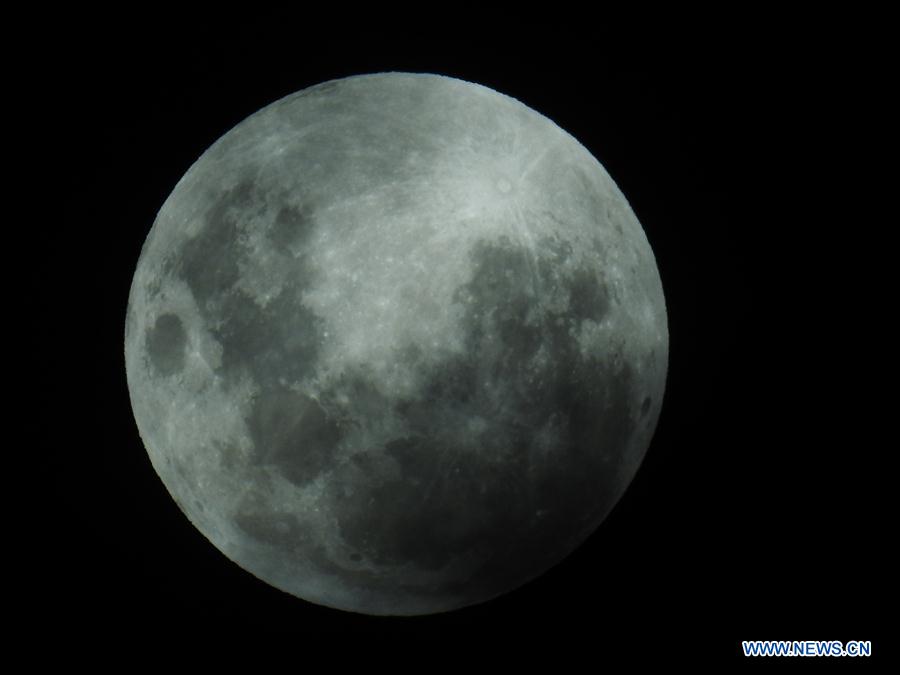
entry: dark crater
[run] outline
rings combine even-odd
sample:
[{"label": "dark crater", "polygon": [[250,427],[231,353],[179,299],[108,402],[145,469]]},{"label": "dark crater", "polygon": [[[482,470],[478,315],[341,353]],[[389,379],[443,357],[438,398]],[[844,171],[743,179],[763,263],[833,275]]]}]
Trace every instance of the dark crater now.
[{"label": "dark crater", "polygon": [[577,321],[588,319],[600,322],[610,309],[610,288],[602,282],[597,271],[583,268],[575,270],[571,277],[562,275],[561,266],[572,256],[573,250],[569,242],[545,236],[541,241],[539,247],[540,254],[536,263],[537,268],[536,283],[540,292],[559,291],[568,299],[567,309],[563,310],[566,318]]},{"label": "dark crater", "polygon": [[271,386],[263,391],[254,401],[252,411],[247,420],[249,431],[254,443],[257,462],[274,466],[284,476],[295,485],[302,485],[312,480],[331,464],[335,449],[343,435],[341,425],[330,417],[314,399],[281,386]]},{"label": "dark crater", "polygon": [[322,345],[324,328],[320,318],[299,302],[299,290],[293,285],[289,285],[263,308],[242,292],[234,292],[222,298],[219,324],[210,331],[223,348],[222,369],[227,374],[243,369],[247,370],[254,379],[265,386],[282,378],[288,381],[298,381],[312,372]]},{"label": "dark crater", "polygon": [[314,210],[308,203],[301,206],[286,205],[279,210],[271,226],[268,231],[268,235],[275,245],[293,253],[302,252],[315,226],[315,221],[313,217]]},{"label": "dark crater", "polygon": [[167,313],[159,316],[152,328],[147,331],[146,338],[146,349],[152,365],[159,374],[166,376],[179,372],[183,369],[185,361],[185,350],[187,335],[180,319],[176,314]]},{"label": "dark crater", "polygon": [[231,288],[239,277],[238,261],[241,251],[238,242],[238,218],[260,204],[252,181],[244,181],[225,192],[208,210],[204,216],[205,223],[198,235],[184,243],[175,271],[188,284],[201,310],[211,300]]},{"label": "dark crater", "polygon": [[264,384],[283,378],[295,382],[309,374],[318,354],[323,332],[320,318],[300,303],[300,293],[313,279],[302,253],[305,243],[315,225],[311,208],[286,206],[270,217],[272,221],[266,231],[276,246],[300,253],[290,282],[279,295],[262,307],[235,286],[239,278],[239,261],[248,253],[240,242],[238,223],[244,218],[259,217],[267,210],[267,197],[248,180],[223,193],[222,197],[205,213],[205,224],[198,236],[186,242],[176,266],[176,272],[188,285],[212,334],[223,347],[222,368],[225,376],[245,368],[255,380]]}]

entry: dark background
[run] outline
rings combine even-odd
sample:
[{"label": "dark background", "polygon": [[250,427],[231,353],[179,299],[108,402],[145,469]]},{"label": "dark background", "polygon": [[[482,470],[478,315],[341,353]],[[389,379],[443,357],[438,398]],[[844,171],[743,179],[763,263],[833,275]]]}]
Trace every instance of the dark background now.
[{"label": "dark background", "polygon": [[[888,274],[877,260],[886,218],[866,211],[877,184],[866,175],[879,151],[867,132],[877,107],[868,96],[886,85],[875,62],[848,61],[838,47],[772,51],[770,45],[726,55],[714,50],[686,59],[671,51],[645,61],[601,54],[596,36],[515,34],[501,39],[369,35],[365,38],[291,37],[290,16],[278,15],[224,26],[168,27],[79,30],[53,40],[54,53],[36,83],[45,96],[60,161],[44,180],[62,183],[62,221],[38,235],[49,255],[39,268],[43,335],[50,343],[65,333],[71,350],[46,350],[46,373],[71,372],[65,379],[48,377],[49,406],[62,412],[41,424],[55,449],[49,466],[64,517],[54,519],[47,591],[32,626],[42,634],[74,637],[90,645],[97,635],[113,635],[150,647],[164,634],[173,639],[207,633],[351,650],[398,644],[404,656],[438,648],[464,655],[476,647],[519,659],[589,650],[598,660],[613,654],[710,656],[738,660],[741,639],[872,639],[876,653],[889,651],[882,608],[889,607],[886,494],[878,485],[881,459],[897,450],[878,430],[891,403],[873,384],[887,369],[887,302],[876,297]],[[654,249],[666,295],[671,342],[667,392],[655,438],[631,488],[596,533],[570,558],[515,592],[473,608],[421,618],[372,618],[314,606],[275,590],[229,562],[187,522],[152,469],[131,414],[124,369],[123,334],[128,290],[143,240],[174,184],[207,147],[242,119],[276,99],[329,78],[387,70],[439,73],[477,82],[514,97],[565,128],[597,157],[629,199]]]}]

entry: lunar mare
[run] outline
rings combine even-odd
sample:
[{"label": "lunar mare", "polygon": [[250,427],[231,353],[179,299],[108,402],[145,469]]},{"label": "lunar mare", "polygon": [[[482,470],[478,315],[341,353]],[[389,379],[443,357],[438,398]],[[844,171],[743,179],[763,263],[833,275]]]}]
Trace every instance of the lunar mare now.
[{"label": "lunar mare", "polygon": [[484,601],[520,586],[566,557],[599,525],[630,483],[649,445],[661,409],[667,365],[668,341],[664,296],[653,254],[634,212],[602,166],[572,136],[520,102],[476,84],[434,75],[391,73],[334,80],[281,99],[244,120],[210,147],[186,173],[160,210],[137,263],[127,310],[125,348],[128,385],[136,422],[154,468],[188,519],[225,555],[262,580],[303,599],[348,611],[399,616],[442,612]]}]

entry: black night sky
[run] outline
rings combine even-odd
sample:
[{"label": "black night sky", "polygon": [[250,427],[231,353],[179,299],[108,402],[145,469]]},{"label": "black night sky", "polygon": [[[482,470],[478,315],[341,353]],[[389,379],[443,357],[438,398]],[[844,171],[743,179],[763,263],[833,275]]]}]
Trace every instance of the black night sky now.
[{"label": "black night sky", "polygon": [[[858,149],[876,155],[869,138],[867,92],[880,86],[870,67],[858,68],[830,52],[647,59],[608,58],[595,50],[597,39],[463,38],[283,39],[285,16],[171,34],[157,27],[135,39],[125,30],[62,39],[37,80],[56,124],[63,158],[50,180],[69,175],[58,226],[39,286],[48,342],[59,338],[59,325],[69,326],[72,350],[51,356],[47,373],[63,368],[71,385],[47,387],[60,419],[42,422],[56,435],[51,471],[65,518],[55,518],[53,574],[32,620],[35,634],[73,637],[87,646],[96,634],[120,636],[134,645],[159,645],[161,633],[259,636],[261,641],[301,635],[303,643],[353,651],[377,644],[404,645],[408,655],[449,648],[462,656],[477,648],[523,660],[556,653],[590,652],[598,670],[608,656],[634,653],[739,660],[741,639],[874,640],[876,650],[890,651],[880,607],[888,602],[886,493],[876,486],[883,456],[895,450],[877,431],[888,405],[868,381],[888,364],[882,352],[887,305],[874,293],[883,283],[876,241],[889,219],[871,220],[866,160],[845,158]],[[653,443],[631,487],[598,531],[568,559],[516,592],[459,612],[410,619],[374,618],[314,606],[269,587],[224,558],[184,518],[149,464],[131,414],[123,358],[124,317],[131,275],[156,212],[190,164],[216,139],[245,117],[282,96],[333,77],[387,70],[434,72],[477,82],[512,96],[561,125],[596,156],[628,198],[654,249],[669,307],[670,361],[665,403]]]}]

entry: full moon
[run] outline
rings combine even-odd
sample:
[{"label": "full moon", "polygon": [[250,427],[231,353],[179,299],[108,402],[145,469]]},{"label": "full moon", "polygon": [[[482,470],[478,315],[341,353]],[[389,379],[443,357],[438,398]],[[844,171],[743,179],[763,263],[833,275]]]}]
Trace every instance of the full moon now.
[{"label": "full moon", "polygon": [[650,444],[664,395],[669,339],[663,290],[651,246],[626,199],[599,162],[572,136],[519,101],[479,85],[434,74],[382,73],[329,81],[275,101],[228,131],[191,166],[160,209],[137,263],[128,303],[124,342],[128,386],[136,424],[153,466],[177,504],[201,533],[227,557],[266,583],[313,603],[371,615],[422,615],[474,605],[515,589],[565,558],[599,526],[631,482]]}]

